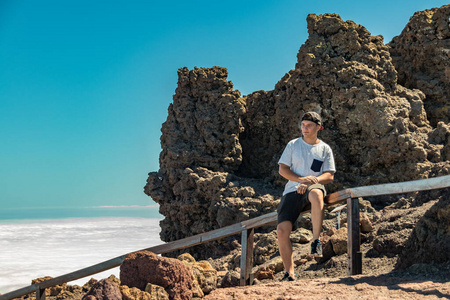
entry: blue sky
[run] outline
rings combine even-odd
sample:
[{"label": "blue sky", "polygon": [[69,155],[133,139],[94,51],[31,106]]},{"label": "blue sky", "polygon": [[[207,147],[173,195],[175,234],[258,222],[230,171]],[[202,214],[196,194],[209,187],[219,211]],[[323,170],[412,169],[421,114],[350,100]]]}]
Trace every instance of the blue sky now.
[{"label": "blue sky", "polygon": [[176,87],[178,68],[222,66],[228,68],[229,78],[243,95],[259,90],[271,90],[279,79],[295,65],[298,50],[307,38],[306,17],[309,13],[339,13],[344,20],[351,20],[363,25],[374,35],[383,35],[386,43],[399,34],[415,11],[449,4],[444,1],[287,1],[283,0],[265,1],[124,1],[50,0],[32,1],[0,0],[0,208],[28,207],[77,207],[109,205],[144,205],[155,204],[143,192],[148,172],[157,170],[160,150],[160,129],[167,116],[167,111]]}]

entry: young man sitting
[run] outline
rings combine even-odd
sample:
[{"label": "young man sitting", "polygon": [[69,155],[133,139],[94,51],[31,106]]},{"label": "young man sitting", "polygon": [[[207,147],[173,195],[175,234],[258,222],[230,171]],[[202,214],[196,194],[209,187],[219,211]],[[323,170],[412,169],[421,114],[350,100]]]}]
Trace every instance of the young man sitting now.
[{"label": "young man sitting", "polygon": [[324,199],[326,192],[324,185],[330,182],[334,179],[335,166],[333,154],[331,149],[328,145],[318,138],[318,132],[323,129],[322,124],[322,120],[319,114],[315,112],[306,112],[301,119],[301,127],[302,137],[290,141],[287,145],[279,161],[279,174],[288,180],[284,190],[282,198],[277,211],[278,212],[277,231],[279,250],[285,270],[285,274],[282,280],[292,281],[295,280],[292,246],[290,240],[290,234],[297,219],[302,211],[311,209],[311,217],[313,233],[313,241],[311,245],[311,255],[318,257],[322,257],[322,247],[319,238],[322,228],[324,203]]}]

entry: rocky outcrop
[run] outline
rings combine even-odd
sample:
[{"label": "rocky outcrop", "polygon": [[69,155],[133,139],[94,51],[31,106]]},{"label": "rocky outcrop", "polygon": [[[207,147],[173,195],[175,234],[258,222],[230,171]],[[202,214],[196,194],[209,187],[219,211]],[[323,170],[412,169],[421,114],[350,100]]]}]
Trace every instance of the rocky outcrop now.
[{"label": "rocky outcrop", "polygon": [[[232,88],[232,83],[227,80],[227,70],[219,67],[208,68],[180,69],[178,73],[178,86],[165,123],[162,127],[160,166],[159,172],[150,173],[145,190],[160,206],[160,212],[166,217],[161,223],[161,239],[171,241],[225,226],[275,210],[285,181],[278,174],[277,162],[287,142],[300,134],[298,123],[303,112],[313,110],[322,114],[325,128],[320,137],[333,148],[338,171],[333,183],[328,186],[330,192],[347,187],[411,180],[450,173],[449,148],[449,128],[444,122],[435,129],[430,125],[422,102],[427,98],[422,91],[405,88],[397,83],[397,74],[390,53],[381,36],[373,36],[362,26],[350,21],[343,21],[337,14],[311,15],[307,18],[309,37],[298,53],[296,66],[277,83],[273,91],[258,91],[243,97]],[[233,248],[233,243],[226,242],[195,251],[200,259],[220,255]]]},{"label": "rocky outcrop", "polygon": [[[428,133],[432,130],[428,124],[422,102],[425,97],[422,92],[415,90],[408,90],[396,84],[397,73],[392,63],[388,49],[380,36],[373,36],[362,26],[350,21],[343,22],[336,14],[327,14],[321,16],[309,15],[307,21],[310,36],[298,53],[298,61],[295,68],[277,83],[275,90],[269,93],[257,93],[249,96],[247,111],[249,115],[272,110],[272,116],[255,124],[252,118],[244,122],[245,132],[255,140],[263,139],[262,135],[278,137],[278,141],[274,141],[271,147],[266,148],[273,158],[262,171],[268,175],[276,172],[276,163],[285,144],[299,133],[298,122],[303,111],[314,110],[320,112],[325,119],[322,137],[333,148],[338,169],[334,188],[410,180],[428,176],[433,164],[428,157],[440,162],[440,148],[428,143]],[[260,100],[270,96],[273,100],[267,104]],[[256,125],[260,125],[262,134],[252,130]],[[243,147],[244,153],[253,150]]]},{"label": "rocky outcrop", "polygon": [[449,24],[450,10],[450,5],[444,5],[444,6],[423,11],[416,12],[411,18],[401,34],[393,39],[389,44],[392,61],[398,73],[398,82],[405,87],[412,89],[420,89],[426,96],[424,103],[428,118],[433,126],[436,126],[439,121],[450,123],[450,28]]},{"label": "rocky outcrop", "polygon": [[131,288],[135,287],[140,290],[144,291],[148,283],[154,284],[163,287],[168,294],[170,299],[177,299],[181,300],[186,299],[192,299],[193,280],[191,271],[179,260],[170,258],[160,257],[155,254],[148,251],[139,251],[127,255],[124,261],[120,267],[120,278],[121,284]]},{"label": "rocky outcrop", "polygon": [[[189,71],[186,67],[178,71],[178,85],[173,102],[170,106],[167,121],[163,124],[161,142],[163,150],[160,157],[160,170],[149,174],[148,182],[144,191],[160,204],[160,212],[166,217],[161,223],[161,239],[169,241],[218,228],[274,210],[274,190],[260,182],[249,182],[235,175],[242,161],[242,148],[239,137],[243,129],[241,117],[245,114],[245,102],[238,91],[233,90],[232,83],[226,80],[227,72],[225,68],[216,67],[208,69],[196,69]],[[205,252],[211,254],[206,247]]]}]

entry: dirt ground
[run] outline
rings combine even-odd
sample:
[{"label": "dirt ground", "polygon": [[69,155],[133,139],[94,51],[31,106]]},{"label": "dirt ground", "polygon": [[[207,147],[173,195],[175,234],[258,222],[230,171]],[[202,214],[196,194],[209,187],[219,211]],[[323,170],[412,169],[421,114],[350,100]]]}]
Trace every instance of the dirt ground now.
[{"label": "dirt ground", "polygon": [[217,289],[203,299],[244,299],[248,300],[255,299],[338,299],[439,299],[450,299],[450,283],[441,279],[428,279],[422,276],[411,277],[405,275],[401,277],[389,275],[371,276],[360,275],[351,277],[333,278],[301,279],[293,282],[274,282],[252,286]]},{"label": "dirt ground", "polygon": [[[369,245],[362,245],[363,259],[363,275],[347,277],[347,254],[336,256],[324,263],[318,263],[313,260],[296,267],[297,280],[293,282],[280,282],[283,272],[275,273],[275,278],[262,280],[251,286],[243,287],[219,288],[212,292],[203,299],[262,299],[266,300],[279,299],[377,299],[450,299],[450,263],[442,264],[416,264],[406,270],[396,271],[395,267],[398,256],[384,256],[372,255]],[[302,250],[306,252],[306,245],[302,246]]]}]

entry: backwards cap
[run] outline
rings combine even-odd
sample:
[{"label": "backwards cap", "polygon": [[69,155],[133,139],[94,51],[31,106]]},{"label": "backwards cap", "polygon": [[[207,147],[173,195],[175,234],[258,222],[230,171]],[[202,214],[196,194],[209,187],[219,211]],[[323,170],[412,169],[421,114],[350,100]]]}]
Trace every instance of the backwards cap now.
[{"label": "backwards cap", "polygon": [[318,113],[311,111],[312,112],[307,112],[302,116],[301,121],[308,120],[306,121],[311,121],[321,126],[322,126],[322,121],[321,117]]}]

